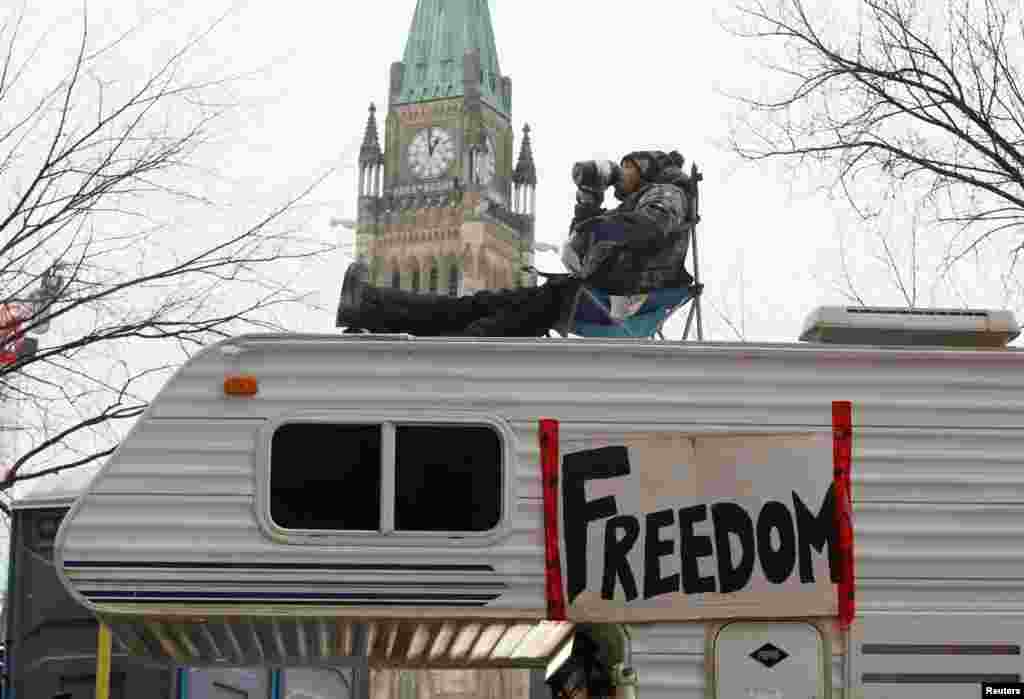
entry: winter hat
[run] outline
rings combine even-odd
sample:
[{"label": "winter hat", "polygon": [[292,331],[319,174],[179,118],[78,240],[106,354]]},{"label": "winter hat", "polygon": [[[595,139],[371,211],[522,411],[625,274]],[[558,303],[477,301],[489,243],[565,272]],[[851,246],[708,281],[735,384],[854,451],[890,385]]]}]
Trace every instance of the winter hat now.
[{"label": "winter hat", "polygon": [[666,154],[661,151],[635,151],[626,155],[621,159],[620,164],[624,165],[627,160],[632,161],[640,172],[641,178],[646,181],[651,182],[657,179],[664,164],[666,164]]}]

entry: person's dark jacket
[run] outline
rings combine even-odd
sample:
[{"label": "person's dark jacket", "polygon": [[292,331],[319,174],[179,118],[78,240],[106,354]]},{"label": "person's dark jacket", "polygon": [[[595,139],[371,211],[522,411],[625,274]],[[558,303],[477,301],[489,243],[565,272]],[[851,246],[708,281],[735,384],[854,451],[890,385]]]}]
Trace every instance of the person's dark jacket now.
[{"label": "person's dark jacket", "polygon": [[570,243],[582,262],[580,276],[590,285],[618,294],[634,294],[665,288],[687,287],[694,281],[684,267],[693,223],[688,218],[690,203],[687,194],[688,180],[679,167],[671,166],[662,170],[653,182],[644,182],[639,190],[625,197],[619,207],[588,220],[576,229]]}]

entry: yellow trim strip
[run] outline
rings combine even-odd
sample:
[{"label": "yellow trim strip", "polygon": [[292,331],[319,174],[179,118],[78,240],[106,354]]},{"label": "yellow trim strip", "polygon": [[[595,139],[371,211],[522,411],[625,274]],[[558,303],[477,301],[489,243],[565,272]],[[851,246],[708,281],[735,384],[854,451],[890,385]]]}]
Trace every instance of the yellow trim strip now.
[{"label": "yellow trim strip", "polygon": [[98,639],[96,673],[95,695],[96,699],[109,699],[112,640],[110,629],[107,625],[101,622],[98,629]]}]

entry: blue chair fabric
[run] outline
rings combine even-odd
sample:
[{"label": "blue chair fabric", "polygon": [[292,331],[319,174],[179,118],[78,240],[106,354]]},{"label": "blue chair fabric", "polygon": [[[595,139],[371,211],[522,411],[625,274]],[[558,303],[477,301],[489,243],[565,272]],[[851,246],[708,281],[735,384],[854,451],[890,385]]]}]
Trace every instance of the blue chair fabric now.
[{"label": "blue chair fabric", "polygon": [[650,338],[657,332],[665,321],[675,310],[689,302],[701,292],[700,284],[683,288],[661,289],[649,293],[640,308],[634,313],[620,320],[614,319],[611,315],[610,295],[607,291],[585,286],[581,288],[569,317],[566,332],[587,337]]}]

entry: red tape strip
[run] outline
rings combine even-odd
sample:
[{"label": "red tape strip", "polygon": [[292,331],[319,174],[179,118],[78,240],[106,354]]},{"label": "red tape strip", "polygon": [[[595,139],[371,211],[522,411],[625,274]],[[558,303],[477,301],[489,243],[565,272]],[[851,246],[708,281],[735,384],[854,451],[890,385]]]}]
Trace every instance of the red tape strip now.
[{"label": "red tape strip", "polygon": [[839,573],[839,582],[837,586],[837,603],[840,629],[845,630],[849,628],[856,614],[853,516],[851,480],[852,458],[852,404],[848,401],[836,401],[832,403],[834,475],[833,488],[835,500],[835,510]]},{"label": "red tape strip", "polygon": [[566,607],[560,560],[558,517],[559,477],[559,422],[553,419],[541,419],[539,426],[545,525],[545,577],[548,620],[561,621],[566,620]]}]

